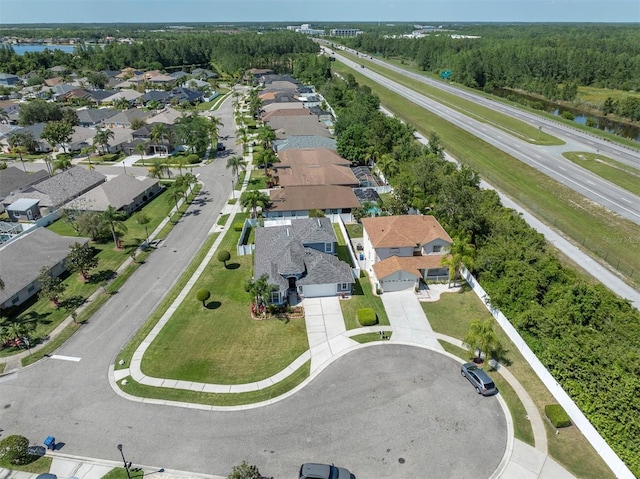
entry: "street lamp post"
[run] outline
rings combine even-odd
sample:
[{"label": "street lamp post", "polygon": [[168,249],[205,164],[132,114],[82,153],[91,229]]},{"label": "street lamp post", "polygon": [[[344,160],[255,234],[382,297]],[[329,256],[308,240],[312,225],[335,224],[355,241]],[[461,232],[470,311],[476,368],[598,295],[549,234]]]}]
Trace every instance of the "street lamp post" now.
[{"label": "street lamp post", "polygon": [[116,448],[120,451],[124,466],[125,469],[127,474],[128,479],[131,479],[130,471],[131,463],[126,461],[123,452],[123,448],[122,444],[118,444]]},{"label": "street lamp post", "polygon": [[233,178],[231,181],[232,189],[232,198],[235,199],[235,186]]}]

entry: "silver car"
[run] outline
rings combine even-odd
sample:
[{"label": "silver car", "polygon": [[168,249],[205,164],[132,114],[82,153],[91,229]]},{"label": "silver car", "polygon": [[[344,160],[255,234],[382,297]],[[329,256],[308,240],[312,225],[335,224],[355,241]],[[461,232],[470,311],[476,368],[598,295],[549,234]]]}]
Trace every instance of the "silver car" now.
[{"label": "silver car", "polygon": [[461,375],[467,378],[471,384],[475,387],[476,392],[485,396],[492,395],[498,392],[494,383],[488,374],[474,363],[466,363],[461,366]]},{"label": "silver car", "polygon": [[355,479],[355,477],[346,469],[330,465],[314,463],[306,463],[301,466],[299,476],[300,479]]}]

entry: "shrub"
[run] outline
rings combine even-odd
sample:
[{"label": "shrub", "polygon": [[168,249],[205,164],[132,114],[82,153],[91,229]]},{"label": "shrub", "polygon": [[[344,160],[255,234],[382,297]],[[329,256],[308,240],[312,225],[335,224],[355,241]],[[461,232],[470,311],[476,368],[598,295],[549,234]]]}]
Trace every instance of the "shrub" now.
[{"label": "shrub", "polygon": [[569,111],[564,111],[561,113],[561,117],[568,120],[574,120],[574,115]]},{"label": "shrub", "polygon": [[189,154],[186,158],[187,163],[192,164],[198,163],[201,161],[199,156],[196,154]]},{"label": "shrub", "polygon": [[206,289],[199,289],[196,294],[196,296],[197,300],[202,302],[204,307],[205,306],[205,302],[210,298],[210,291]]},{"label": "shrub", "polygon": [[225,263],[231,259],[230,251],[222,250],[218,252],[217,257],[218,261],[223,262],[226,269],[227,264]]},{"label": "shrub", "polygon": [[233,227],[234,231],[239,232],[241,232],[243,228],[243,223],[241,223],[237,222],[239,223],[234,223]]},{"label": "shrub", "polygon": [[16,464],[25,464],[32,461],[31,455],[26,452],[29,445],[29,440],[25,437],[17,435],[11,435],[0,441],[0,460],[7,463]]},{"label": "shrub", "polygon": [[569,427],[572,423],[569,417],[560,404],[550,404],[545,406],[545,413],[547,417],[553,425],[554,427],[558,428]]},{"label": "shrub", "polygon": [[377,324],[377,317],[375,311],[371,308],[362,308],[357,310],[356,317],[357,315],[357,319],[361,326],[371,326]]}]

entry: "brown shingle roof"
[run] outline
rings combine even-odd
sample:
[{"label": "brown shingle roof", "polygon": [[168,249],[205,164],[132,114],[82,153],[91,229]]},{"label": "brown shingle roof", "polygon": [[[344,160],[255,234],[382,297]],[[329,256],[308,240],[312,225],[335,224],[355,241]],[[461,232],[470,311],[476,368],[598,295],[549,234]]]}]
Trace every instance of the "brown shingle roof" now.
[{"label": "brown shingle roof", "polygon": [[362,223],[364,228],[367,232],[374,248],[409,247],[414,247],[417,245],[423,245],[439,238],[450,243],[453,241],[433,216],[427,215],[423,216],[417,215],[402,215],[400,216],[393,216],[369,218],[363,218]]},{"label": "brown shingle roof", "polygon": [[422,276],[420,270],[424,270],[441,267],[441,259],[450,257],[450,255],[426,255],[424,256],[416,256],[404,257],[392,256],[373,265],[373,269],[377,278],[381,280],[398,271],[401,270],[418,277]]},{"label": "brown shingle roof", "polygon": [[262,116],[262,121],[268,121],[274,117],[280,117],[284,116],[288,117],[301,116],[308,116],[312,115],[311,111],[306,108],[300,108],[296,109],[280,109],[276,110],[266,113]]},{"label": "brown shingle roof", "polygon": [[357,198],[350,187],[330,185],[324,185],[320,186],[297,186],[279,189],[270,191],[271,204],[270,211],[304,211],[314,209],[324,210],[327,209],[350,208],[356,208],[360,205]]},{"label": "brown shingle roof", "polygon": [[276,165],[276,175],[279,180],[279,185],[285,187],[312,185],[327,185],[358,186],[359,182],[350,168],[350,162],[342,158],[334,151],[322,148],[316,149],[288,149],[279,154],[281,163]]},{"label": "brown shingle roof", "polygon": [[267,122],[272,129],[276,132],[277,139],[283,139],[292,136],[307,135],[314,135],[326,137],[331,137],[331,134],[324,124],[319,120],[317,116],[313,115],[311,116],[289,117],[285,116],[277,117],[273,117]]}]

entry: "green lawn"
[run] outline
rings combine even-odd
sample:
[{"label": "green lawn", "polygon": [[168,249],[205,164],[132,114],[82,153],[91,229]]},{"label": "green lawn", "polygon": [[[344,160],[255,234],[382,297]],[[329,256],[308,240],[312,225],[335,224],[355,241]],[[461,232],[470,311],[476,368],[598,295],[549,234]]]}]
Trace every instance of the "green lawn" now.
[{"label": "green lawn", "polygon": [[340,54],[363,64],[368,68],[396,82],[422,94],[438,102],[472,118],[495,127],[515,137],[530,143],[540,145],[561,145],[565,143],[560,139],[541,131],[537,128],[496,111],[435,87],[393,71],[365,59],[341,51]]},{"label": "green lawn", "polygon": [[360,278],[356,279],[350,299],[340,300],[340,304],[344,318],[347,330],[354,329],[361,327],[356,318],[357,311],[362,308],[373,308],[377,315],[379,325],[390,325],[387,314],[380,297],[373,294],[372,287],[368,275],[362,270]]},{"label": "green lawn", "polygon": [[354,71],[337,63],[335,70],[341,73],[353,73],[357,81],[370,87],[374,93],[379,95],[384,106],[423,134],[437,133],[445,149],[456,158],[476,170],[483,178],[549,224],[562,232],[596,256],[640,284],[640,242],[611,241],[611,238],[640,238],[640,225],[614,215],[608,210],[496,148],[401,97]]},{"label": "green lawn", "polygon": [[248,183],[247,190],[258,190],[267,188],[266,183],[266,176],[265,178],[264,170],[260,169],[253,169]]},{"label": "green lawn", "polygon": [[377,333],[366,333],[358,335],[352,336],[350,338],[361,344],[378,341],[386,341],[392,337],[392,333],[386,332],[384,339],[380,337],[380,334],[376,332]]},{"label": "green lawn", "polygon": [[[308,349],[308,344],[304,319],[298,319],[287,322],[276,320],[256,321],[250,317],[251,296],[244,291],[244,280],[252,276],[252,255],[236,257],[235,248],[240,232],[229,230],[219,248],[232,252],[232,257],[227,268],[215,259],[208,265],[192,291],[182,303],[148,349],[142,361],[143,372],[148,376],[221,384],[240,384],[264,379],[282,370]],[[212,295],[206,307],[196,300],[194,290],[205,288],[211,291]],[[238,215],[233,222],[242,222],[247,215]]]},{"label": "green lawn", "polygon": [[563,156],[578,165],[632,193],[640,196],[640,169],[619,162],[599,154],[584,152],[564,152]]},{"label": "green lawn", "polygon": [[349,224],[345,224],[345,227],[350,239],[359,238],[363,237],[363,227],[361,223],[347,223]]},{"label": "green lawn", "polygon": [[[559,435],[555,435],[555,429],[550,426],[548,421],[544,421],[546,429],[550,455],[577,477],[593,479],[614,477],[606,465],[580,432],[575,426],[563,429]],[[442,295],[439,301],[421,303],[429,321],[434,331],[460,339],[466,334],[470,321],[474,319],[483,319],[491,317],[485,306],[470,288],[466,287],[459,293]],[[556,401],[500,327],[494,323],[494,328],[502,345],[505,349],[505,358],[502,362],[507,365],[511,373],[515,376],[532,398],[540,414],[544,418],[544,406]],[[492,373],[501,392],[514,416],[517,434],[521,434],[524,441],[528,436],[525,422],[521,420],[522,408],[512,401],[515,396],[496,375]],[[452,345],[445,345],[446,350],[466,360],[470,357],[468,352]]]},{"label": "green lawn", "polygon": [[9,463],[5,461],[0,460],[0,468],[20,471],[33,474],[39,474],[48,473],[50,469],[52,461],[52,456],[43,456],[28,464],[22,465],[17,465]]},{"label": "green lawn", "polygon": [[275,398],[293,389],[310,376],[310,361],[308,361],[292,374],[281,381],[264,389],[245,393],[208,393],[169,388],[152,387],[140,384],[127,377],[128,384],[120,387],[128,394],[141,397],[219,406],[233,406],[251,404]]}]

